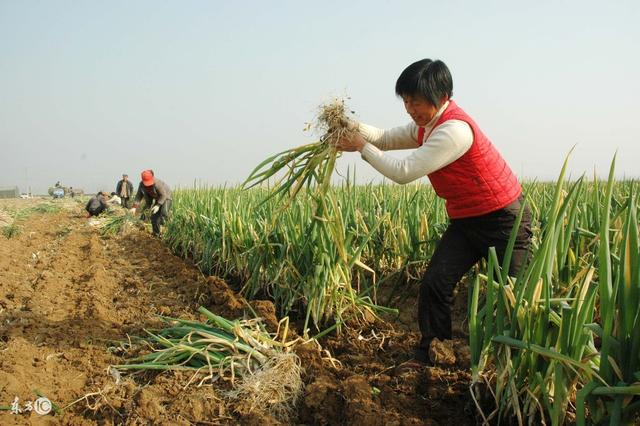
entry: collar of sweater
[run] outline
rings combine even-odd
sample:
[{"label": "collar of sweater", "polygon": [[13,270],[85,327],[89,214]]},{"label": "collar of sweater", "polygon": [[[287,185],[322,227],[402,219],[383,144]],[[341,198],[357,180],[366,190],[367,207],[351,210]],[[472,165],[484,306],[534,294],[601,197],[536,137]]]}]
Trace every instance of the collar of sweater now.
[{"label": "collar of sweater", "polygon": [[450,102],[447,100],[440,108],[430,122],[425,125],[424,127],[426,131],[430,130],[438,120],[442,114],[446,109],[449,105]]}]

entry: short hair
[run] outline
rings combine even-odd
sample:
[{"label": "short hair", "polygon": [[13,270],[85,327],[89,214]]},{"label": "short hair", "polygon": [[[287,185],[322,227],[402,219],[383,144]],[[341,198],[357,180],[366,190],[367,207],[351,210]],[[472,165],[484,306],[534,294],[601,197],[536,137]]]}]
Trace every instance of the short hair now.
[{"label": "short hair", "polygon": [[128,174],[123,174],[122,177],[125,178],[123,177],[128,177]]},{"label": "short hair", "polygon": [[451,74],[445,63],[440,60],[423,59],[413,63],[403,70],[396,83],[395,90],[397,96],[401,97],[406,96],[419,97],[423,98],[435,106],[439,106],[441,99],[445,96],[451,99],[453,86]]}]

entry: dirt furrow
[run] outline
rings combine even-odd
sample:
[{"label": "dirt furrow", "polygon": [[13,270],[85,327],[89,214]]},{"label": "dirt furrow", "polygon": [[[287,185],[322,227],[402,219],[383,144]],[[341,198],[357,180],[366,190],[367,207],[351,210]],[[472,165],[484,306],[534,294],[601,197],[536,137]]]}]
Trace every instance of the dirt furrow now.
[{"label": "dirt furrow", "polygon": [[[35,399],[34,391],[38,390],[60,406],[67,406],[63,414],[54,417],[25,413],[14,415],[7,411],[0,411],[0,424],[115,424],[138,425],[240,424],[279,424],[272,416],[258,412],[247,413],[242,404],[224,400],[221,390],[230,386],[221,382],[200,387],[186,385],[192,376],[178,372],[115,375],[107,367],[127,361],[128,351],[127,339],[162,324],[155,314],[195,319],[200,305],[228,318],[237,318],[247,314],[247,303],[223,281],[214,277],[204,277],[195,266],[173,255],[161,241],[142,231],[135,230],[124,236],[104,237],[86,220],[78,204],[54,214],[40,214],[18,221],[23,233],[11,239],[0,239],[0,406],[9,405],[17,396],[21,403]],[[414,306],[406,302],[399,303],[401,316],[369,324],[357,332],[349,331],[322,339],[323,351],[313,343],[297,349],[303,361],[305,389],[294,423],[308,424],[429,425],[451,422],[461,426],[476,423],[469,396],[468,353],[463,325],[466,294],[461,294],[456,309],[455,341],[451,347],[455,362],[397,377],[392,369],[406,358],[417,338]],[[251,301],[252,308],[272,326],[277,324],[273,304],[268,301]],[[403,289],[405,301],[415,301],[417,294],[416,285]]]}]

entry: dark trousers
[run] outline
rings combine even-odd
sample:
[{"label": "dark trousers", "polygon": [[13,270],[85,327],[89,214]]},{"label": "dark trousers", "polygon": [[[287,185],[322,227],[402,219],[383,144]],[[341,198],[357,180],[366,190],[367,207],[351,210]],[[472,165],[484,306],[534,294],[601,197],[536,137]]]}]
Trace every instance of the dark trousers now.
[{"label": "dark trousers", "polygon": [[97,216],[101,214],[105,209],[106,208],[102,205],[98,205],[100,206],[93,208],[87,207],[86,209],[90,216]]},{"label": "dark trousers", "polygon": [[130,197],[121,197],[121,206],[124,208],[130,208]]},{"label": "dark trousers", "polygon": [[[451,307],[455,287],[466,272],[482,258],[487,258],[489,247],[495,247],[499,261],[502,262],[505,250],[522,202],[522,197],[504,208],[482,216],[460,219],[452,219],[442,237],[424,274],[420,290],[418,310],[419,324],[422,336],[415,355],[418,360],[427,361],[429,345],[433,338],[443,340],[452,338]],[[529,246],[531,238],[531,216],[529,210],[526,206],[517,234],[509,270],[510,276],[516,276],[520,268],[529,259]]]},{"label": "dark trousers", "polygon": [[165,220],[168,216],[171,208],[171,204],[172,200],[166,200],[161,207],[156,213],[151,216],[152,227],[154,235],[159,236],[160,234],[160,229],[161,225],[163,225]]}]

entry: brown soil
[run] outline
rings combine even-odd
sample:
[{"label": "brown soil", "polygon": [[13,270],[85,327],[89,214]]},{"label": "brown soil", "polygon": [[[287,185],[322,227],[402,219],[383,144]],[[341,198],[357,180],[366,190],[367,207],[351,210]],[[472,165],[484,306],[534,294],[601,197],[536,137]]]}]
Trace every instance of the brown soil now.
[{"label": "brown soil", "polygon": [[[221,394],[228,384],[187,386],[191,375],[183,373],[150,373],[116,376],[107,367],[125,361],[127,336],[143,335],[143,329],[161,325],[155,314],[196,319],[200,304],[225,317],[234,318],[256,312],[274,331],[278,322],[272,303],[265,301],[253,301],[250,307],[219,278],[203,276],[196,267],[172,255],[162,243],[145,232],[135,231],[124,236],[103,237],[87,222],[78,203],[66,200],[60,213],[35,214],[16,222],[23,231],[9,240],[0,234],[0,406],[8,406],[18,396],[21,405],[35,398],[36,389],[60,407],[68,406],[61,414],[42,416],[35,413],[12,414],[6,410],[0,411],[0,424],[85,425],[101,424],[154,425],[222,424],[282,424],[265,413],[244,413],[241,404],[228,403]],[[418,336],[415,325],[416,286],[405,288],[403,301],[393,301],[403,308],[399,317],[375,322],[358,333],[348,332],[323,339],[321,349],[311,342],[297,349],[305,371],[305,391],[296,417],[291,424],[422,425],[452,424],[475,425],[475,411],[469,397],[468,350],[461,320],[465,311],[466,293],[457,296],[455,340],[435,349],[439,365],[399,375],[394,374],[394,368],[409,356]]]}]

